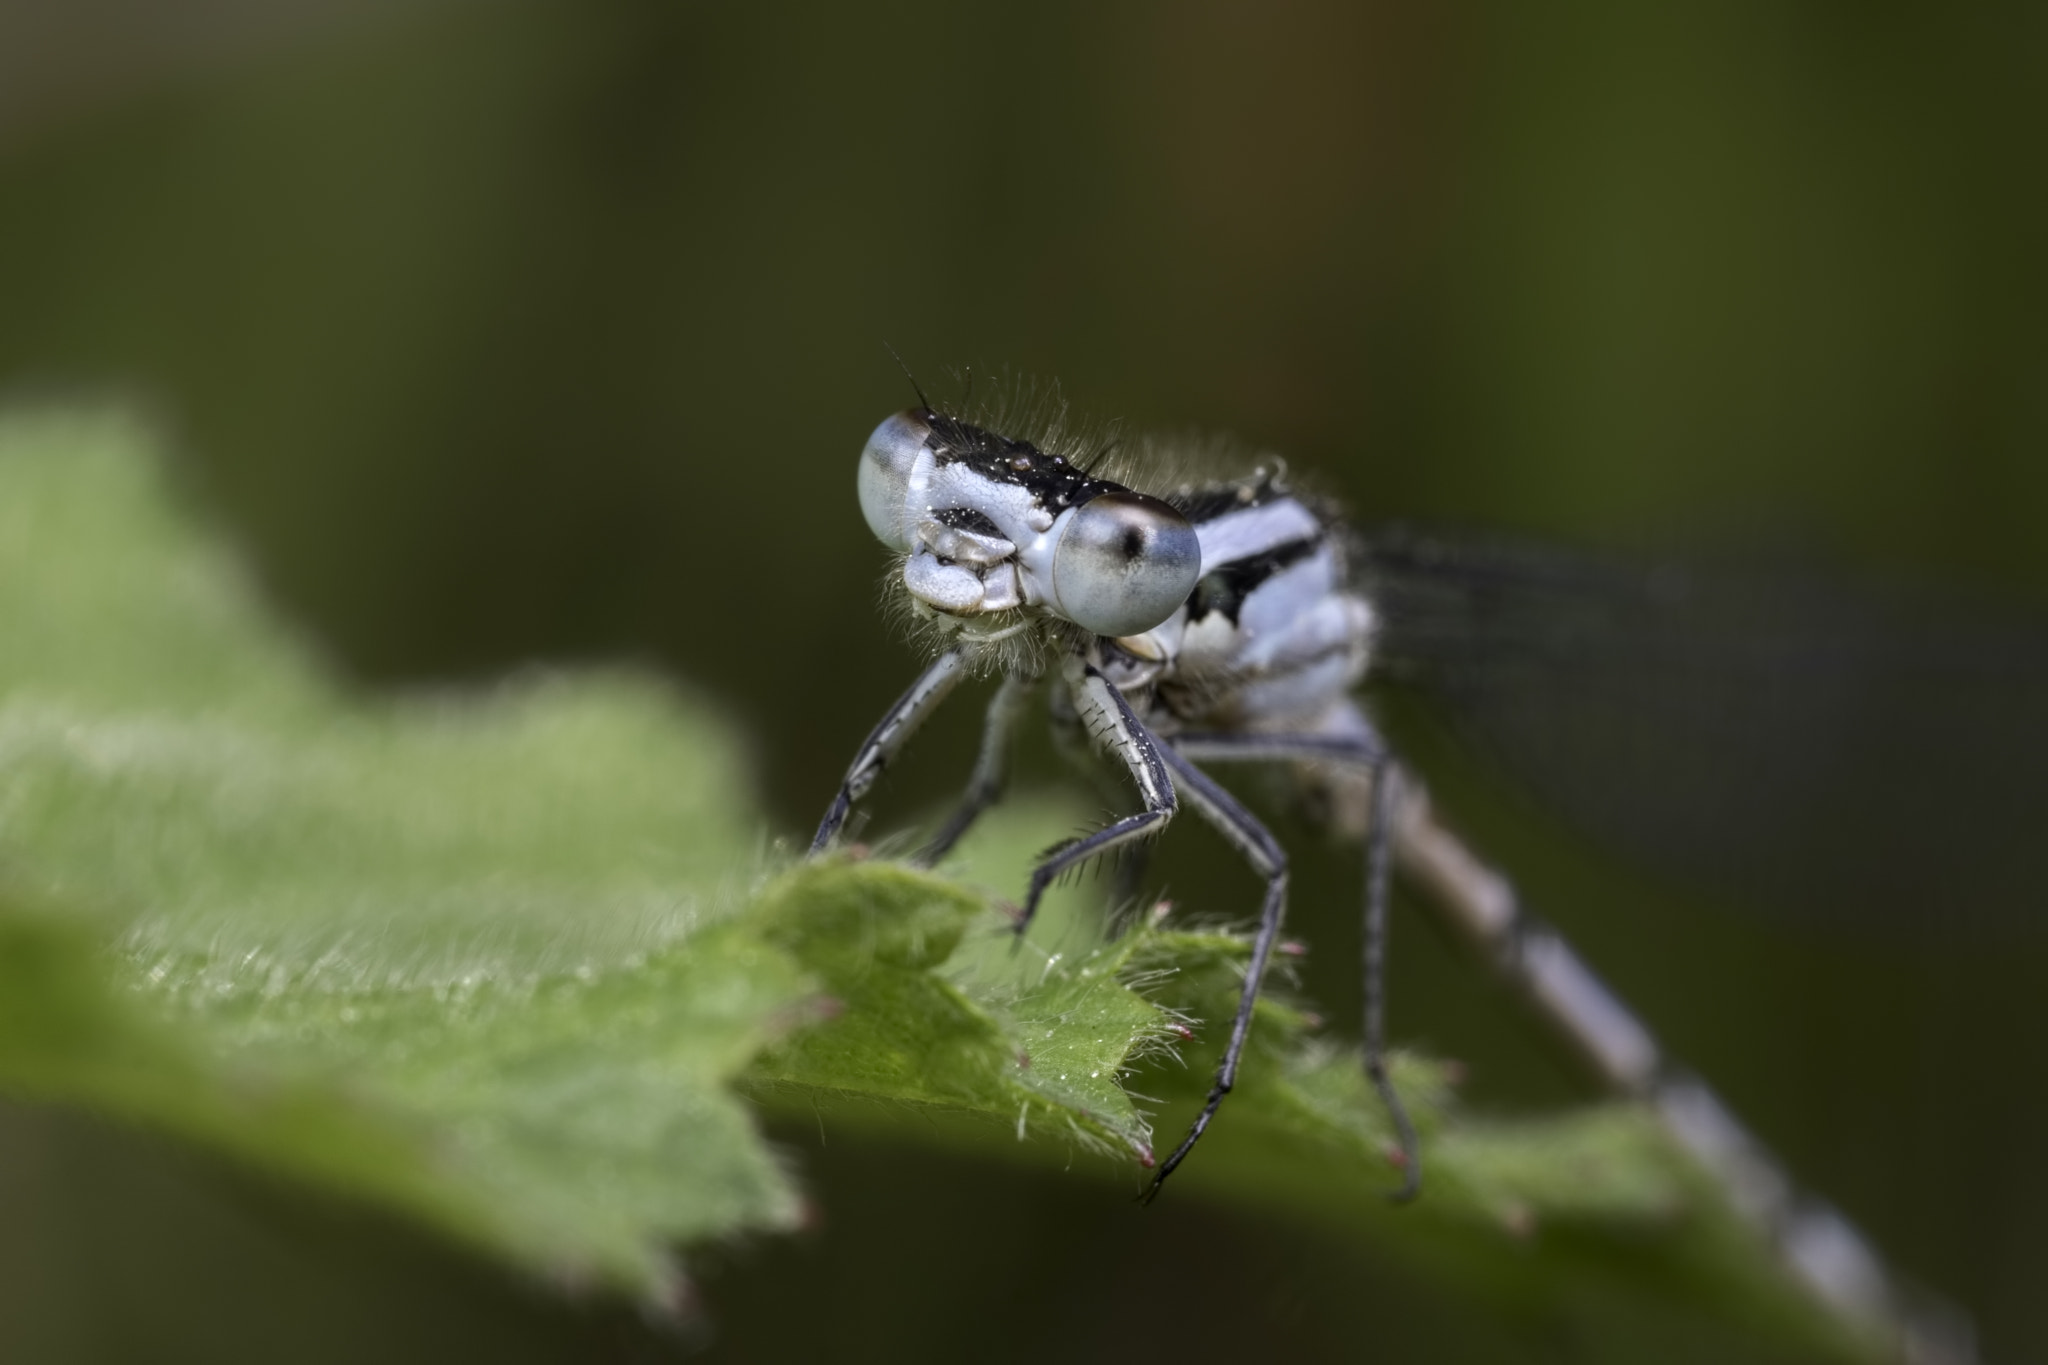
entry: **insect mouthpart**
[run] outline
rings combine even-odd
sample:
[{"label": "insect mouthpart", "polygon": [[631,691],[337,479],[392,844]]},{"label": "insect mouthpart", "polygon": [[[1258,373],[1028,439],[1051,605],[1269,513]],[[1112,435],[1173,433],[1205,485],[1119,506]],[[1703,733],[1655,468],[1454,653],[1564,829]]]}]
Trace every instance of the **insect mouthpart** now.
[{"label": "insect mouthpart", "polygon": [[992,520],[971,508],[949,508],[921,519],[913,530],[911,551],[904,568],[905,585],[916,599],[940,611],[956,616],[1014,609],[1024,604],[1015,561],[1017,545],[999,534]]}]

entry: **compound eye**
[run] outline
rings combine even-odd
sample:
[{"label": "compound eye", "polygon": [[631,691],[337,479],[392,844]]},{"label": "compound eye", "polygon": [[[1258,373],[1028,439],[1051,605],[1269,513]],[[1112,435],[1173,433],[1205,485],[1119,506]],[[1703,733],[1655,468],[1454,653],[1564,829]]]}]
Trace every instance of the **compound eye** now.
[{"label": "compound eye", "polygon": [[909,528],[914,519],[908,509],[910,477],[932,429],[913,412],[900,412],[883,421],[871,435],[860,457],[858,487],[861,509],[873,533],[886,545],[900,552],[911,549]]},{"label": "compound eye", "polygon": [[1071,621],[1096,634],[1117,637],[1139,634],[1159,625],[1187,600],[1200,575],[1201,553],[1196,534],[1187,520],[1171,506],[1147,495],[1120,491],[1103,493],[1074,509],[1054,551],[1051,567],[1053,606]]}]

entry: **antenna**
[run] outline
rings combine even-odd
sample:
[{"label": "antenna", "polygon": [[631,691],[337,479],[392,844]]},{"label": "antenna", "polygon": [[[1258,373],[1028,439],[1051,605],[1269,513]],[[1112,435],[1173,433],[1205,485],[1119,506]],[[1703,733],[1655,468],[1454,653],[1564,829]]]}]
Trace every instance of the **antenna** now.
[{"label": "antenna", "polygon": [[894,348],[885,339],[881,344],[896,362],[910,384],[919,401],[921,409],[928,411],[934,411],[923,390],[908,366]]}]

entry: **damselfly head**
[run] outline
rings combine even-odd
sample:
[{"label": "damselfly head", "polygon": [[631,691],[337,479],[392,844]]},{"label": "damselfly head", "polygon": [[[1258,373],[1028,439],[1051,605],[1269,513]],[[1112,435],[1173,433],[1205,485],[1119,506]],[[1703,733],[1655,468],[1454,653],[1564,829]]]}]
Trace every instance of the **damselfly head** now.
[{"label": "damselfly head", "polygon": [[1199,577],[1202,551],[1187,517],[1167,503],[1078,469],[1064,457],[926,408],[890,416],[872,433],[860,459],[858,486],[863,514],[880,541],[905,555],[900,576],[915,613],[966,641],[1006,639],[1039,622],[1064,620],[1098,635],[1131,636],[1159,626],[1184,603]]}]

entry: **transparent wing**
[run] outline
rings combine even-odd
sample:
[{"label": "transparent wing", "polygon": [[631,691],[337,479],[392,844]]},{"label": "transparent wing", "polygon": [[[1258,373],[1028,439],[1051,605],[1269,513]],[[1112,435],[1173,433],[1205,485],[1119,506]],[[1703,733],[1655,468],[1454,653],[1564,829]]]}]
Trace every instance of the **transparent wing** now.
[{"label": "transparent wing", "polygon": [[1460,542],[1393,529],[1364,537],[1355,563],[1383,618],[1380,679],[1427,693],[1466,738],[1547,806],[1628,854],[1738,901],[1818,920],[1913,926],[2048,926],[2043,824],[2048,821],[2048,623],[1941,594],[1853,584],[1809,572],[1759,574],[1703,568],[1650,570],[1519,546]]}]

